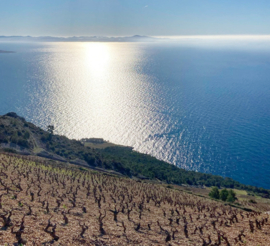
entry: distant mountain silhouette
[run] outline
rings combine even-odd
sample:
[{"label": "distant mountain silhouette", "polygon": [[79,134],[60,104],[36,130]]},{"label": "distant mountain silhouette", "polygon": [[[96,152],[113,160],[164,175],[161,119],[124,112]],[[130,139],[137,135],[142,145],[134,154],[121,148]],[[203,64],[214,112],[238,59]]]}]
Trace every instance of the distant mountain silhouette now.
[{"label": "distant mountain silhouette", "polygon": [[26,36],[0,36],[0,40],[13,41],[26,41],[47,42],[152,42],[160,40],[159,38],[156,38],[148,36],[134,35],[135,36],[117,37],[97,36],[83,36],[63,37],[43,36],[38,37]]},{"label": "distant mountain silhouette", "polygon": [[0,53],[15,53],[12,51],[8,51],[0,50]]}]

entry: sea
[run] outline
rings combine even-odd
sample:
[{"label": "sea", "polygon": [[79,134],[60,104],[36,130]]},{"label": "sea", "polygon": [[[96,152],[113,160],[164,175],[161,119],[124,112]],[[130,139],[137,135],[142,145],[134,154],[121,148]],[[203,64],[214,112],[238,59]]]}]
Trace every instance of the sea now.
[{"label": "sea", "polygon": [[191,37],[153,42],[55,42],[40,43],[0,42],[0,50],[13,51],[15,53],[0,53],[0,116],[9,112],[14,112],[44,129],[52,123],[55,127],[55,133],[75,139],[88,138],[101,138],[114,143],[133,147],[135,151],[148,154],[187,170],[209,173],[232,178],[242,183],[270,189],[270,38],[227,38]]}]

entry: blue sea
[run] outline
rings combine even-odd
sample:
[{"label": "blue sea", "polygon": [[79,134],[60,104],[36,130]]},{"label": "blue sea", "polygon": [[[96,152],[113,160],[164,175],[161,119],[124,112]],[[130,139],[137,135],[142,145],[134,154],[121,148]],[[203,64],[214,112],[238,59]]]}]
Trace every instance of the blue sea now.
[{"label": "blue sea", "polygon": [[270,40],[266,39],[243,40],[203,39],[191,39],[146,43],[79,43],[36,43],[0,42],[0,50],[14,51],[16,53],[0,53],[0,115],[13,111],[44,129],[50,124],[54,124],[56,133],[75,139],[99,137],[114,143],[131,146],[139,152],[147,153],[185,169],[230,177],[243,183],[270,189]]}]

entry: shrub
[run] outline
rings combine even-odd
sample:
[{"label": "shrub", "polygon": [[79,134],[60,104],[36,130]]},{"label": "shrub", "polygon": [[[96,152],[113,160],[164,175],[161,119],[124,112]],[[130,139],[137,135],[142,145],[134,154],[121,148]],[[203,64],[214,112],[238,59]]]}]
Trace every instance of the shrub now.
[{"label": "shrub", "polygon": [[0,143],[8,143],[8,139],[6,138],[4,134],[0,134]]},{"label": "shrub", "polygon": [[228,197],[229,193],[227,189],[222,189],[224,190],[221,190],[220,194],[220,198],[222,201],[226,201]]},{"label": "shrub", "polygon": [[24,139],[29,139],[30,135],[31,134],[27,131],[26,131],[23,136]]},{"label": "shrub", "polygon": [[29,144],[27,140],[20,138],[18,138],[17,143],[19,145],[23,147],[28,148],[29,146]]},{"label": "shrub", "polygon": [[209,196],[213,198],[218,199],[220,198],[220,196],[219,192],[218,187],[215,186],[215,188],[214,186],[209,194]]},{"label": "shrub", "polygon": [[225,200],[228,202],[234,202],[236,199],[236,194],[233,190],[229,190],[227,199]]},{"label": "shrub", "polygon": [[9,148],[3,148],[3,151],[6,152],[11,153],[15,153],[16,155],[17,151],[16,150]]}]

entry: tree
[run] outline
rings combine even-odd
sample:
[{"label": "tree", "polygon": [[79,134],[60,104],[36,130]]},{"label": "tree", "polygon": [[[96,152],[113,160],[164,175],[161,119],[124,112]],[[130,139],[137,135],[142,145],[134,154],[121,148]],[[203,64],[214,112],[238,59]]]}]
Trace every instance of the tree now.
[{"label": "tree", "polygon": [[218,187],[215,186],[215,188],[214,186],[209,194],[210,197],[217,199],[219,199],[220,195],[219,192]]},{"label": "tree", "polygon": [[47,131],[48,131],[50,135],[53,135],[54,127],[54,125],[48,125],[47,127]]},{"label": "tree", "polygon": [[229,193],[227,189],[222,189],[224,190],[221,190],[220,194],[220,198],[222,201],[226,201],[228,197]]},{"label": "tree", "polygon": [[236,194],[233,190],[229,190],[227,199],[225,200],[228,202],[234,202],[236,199]]},{"label": "tree", "polygon": [[48,140],[51,141],[54,129],[54,125],[48,125],[47,130],[49,133]]}]

